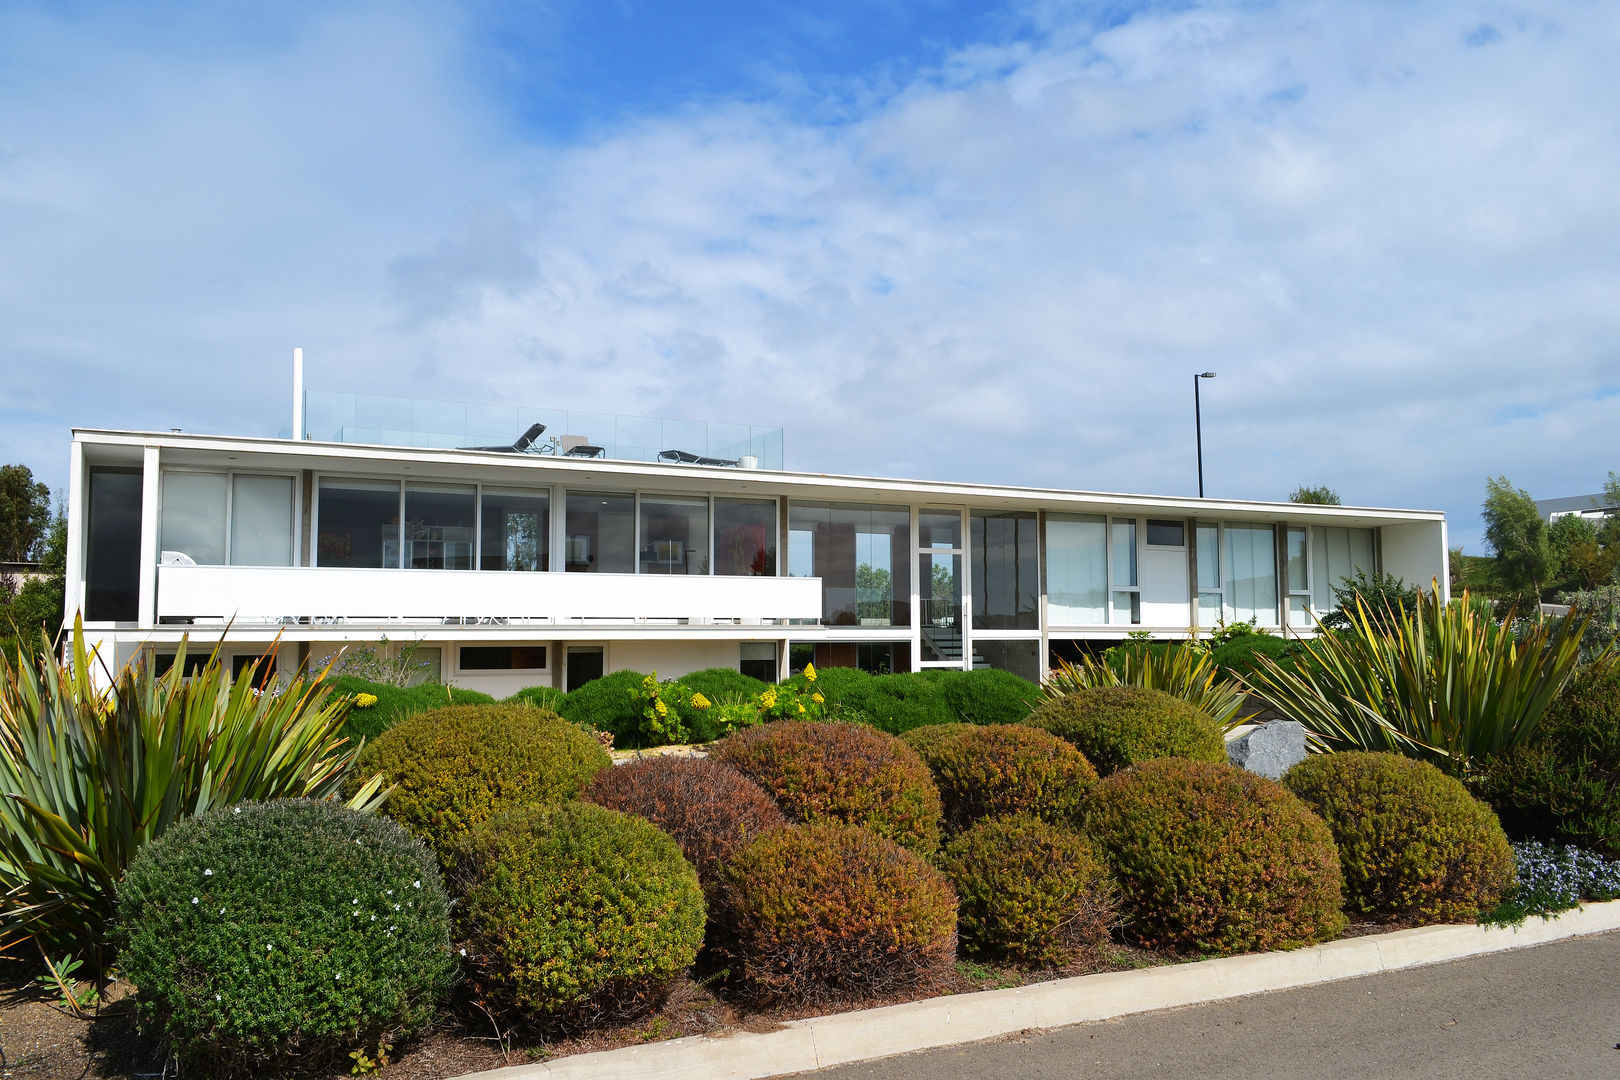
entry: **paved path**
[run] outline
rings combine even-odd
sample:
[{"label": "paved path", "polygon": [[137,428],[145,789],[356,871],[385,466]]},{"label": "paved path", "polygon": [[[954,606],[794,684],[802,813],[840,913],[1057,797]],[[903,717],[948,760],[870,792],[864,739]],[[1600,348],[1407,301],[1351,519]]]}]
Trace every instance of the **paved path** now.
[{"label": "paved path", "polygon": [[1487,956],[1341,982],[1022,1035],[801,1074],[819,1080],[1139,1080],[1182,1077],[1209,1080],[1381,1078],[1557,1080],[1620,1079],[1620,931]]}]

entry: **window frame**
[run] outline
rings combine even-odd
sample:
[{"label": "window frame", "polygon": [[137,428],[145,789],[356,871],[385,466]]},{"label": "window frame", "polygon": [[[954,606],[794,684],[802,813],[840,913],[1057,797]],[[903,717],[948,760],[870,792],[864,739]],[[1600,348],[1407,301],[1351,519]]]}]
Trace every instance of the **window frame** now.
[{"label": "window frame", "polygon": [[[224,476],[226,489],[224,527],[224,562],[219,564],[198,564],[249,568],[265,566],[258,563],[236,563],[232,561],[232,528],[235,505],[235,477],[239,475],[291,479],[292,512],[290,537],[290,567],[302,566],[300,548],[303,520],[303,511],[301,493],[301,476],[297,471],[229,467],[221,469],[192,465],[169,466],[164,464],[159,471],[159,502],[157,510],[157,530],[158,550],[161,559],[163,514],[162,489],[164,477],[171,473],[179,473]],[[319,498],[312,500],[312,521],[314,506]],[[273,563],[269,568],[281,568]],[[314,558],[313,547],[310,558]]]}]

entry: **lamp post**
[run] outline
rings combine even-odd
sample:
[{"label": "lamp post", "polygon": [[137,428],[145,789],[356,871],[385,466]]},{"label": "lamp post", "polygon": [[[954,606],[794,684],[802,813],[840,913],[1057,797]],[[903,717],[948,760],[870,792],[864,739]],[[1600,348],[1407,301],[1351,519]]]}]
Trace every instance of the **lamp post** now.
[{"label": "lamp post", "polygon": [[1202,372],[1194,375],[1195,397],[1195,428],[1197,447],[1197,454],[1199,497],[1204,498],[1204,487],[1202,463],[1201,426],[1200,379],[1212,379],[1216,377],[1216,372]]}]

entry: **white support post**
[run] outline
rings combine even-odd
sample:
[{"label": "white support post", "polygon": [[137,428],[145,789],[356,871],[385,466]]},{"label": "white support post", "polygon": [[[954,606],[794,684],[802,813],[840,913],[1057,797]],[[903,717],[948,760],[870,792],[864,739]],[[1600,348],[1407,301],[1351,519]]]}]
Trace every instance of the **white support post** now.
[{"label": "white support post", "polygon": [[70,626],[76,616],[81,616],[83,611],[89,496],[84,444],[76,440],[71,445],[67,510],[68,519],[64,607],[64,624]]},{"label": "white support post", "polygon": [[142,628],[155,628],[157,624],[157,574],[159,554],[160,472],[160,449],[156,446],[146,446],[144,451],[139,553],[139,584],[137,622]]},{"label": "white support post", "polygon": [[303,441],[305,437],[303,349],[299,347],[294,349],[293,370],[293,393],[292,438],[296,441]]}]

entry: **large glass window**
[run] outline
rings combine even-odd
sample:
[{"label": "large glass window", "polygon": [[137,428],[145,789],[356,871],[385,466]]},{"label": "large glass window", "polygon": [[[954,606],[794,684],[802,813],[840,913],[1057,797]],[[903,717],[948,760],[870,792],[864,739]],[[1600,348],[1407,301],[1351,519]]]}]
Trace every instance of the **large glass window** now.
[{"label": "large glass window", "polygon": [[569,491],[566,497],[565,528],[566,532],[565,569],[571,572],[635,573],[635,528],[634,499],[631,495]]},{"label": "large glass window", "polygon": [[1200,626],[1213,627],[1222,622],[1224,597],[1220,555],[1220,529],[1218,524],[1199,522],[1196,527],[1197,586],[1198,594],[1198,620]]},{"label": "large glass window", "polygon": [[295,479],[290,476],[274,476],[237,474],[232,477],[231,521],[229,560],[234,565],[259,566],[294,566]]},{"label": "large glass window", "polygon": [[1307,629],[1312,626],[1310,603],[1310,584],[1308,570],[1308,533],[1306,528],[1289,526],[1286,530],[1285,560],[1288,595],[1288,626]]},{"label": "large glass window", "polygon": [[317,510],[318,528],[316,558],[318,565],[332,567],[397,567],[399,563],[400,517],[400,485],[396,482],[323,477],[319,483]]},{"label": "large glass window", "polygon": [[468,570],[473,568],[473,543],[476,524],[476,489],[471,486],[427,484],[406,484],[403,567],[413,569],[445,569]]},{"label": "large glass window", "polygon": [[789,506],[789,575],[821,578],[823,586],[823,622],[830,625],[867,626],[910,626],[910,512],[905,507],[793,502]]},{"label": "large glass window", "polygon": [[713,503],[714,525],[714,573],[723,576],[776,576],[776,502],[772,500],[751,500],[716,498]]},{"label": "large glass window", "polygon": [[1278,624],[1277,569],[1274,528],[1270,525],[1227,524],[1224,529],[1226,583],[1225,590],[1225,619],[1229,622],[1254,620],[1258,625],[1274,626]]},{"label": "large glass window", "polygon": [[1039,565],[1036,515],[1032,512],[1000,512],[975,510],[971,516],[970,550],[973,570],[973,628],[978,629],[1038,629]]},{"label": "large glass window", "polygon": [[1359,570],[1371,574],[1375,569],[1375,553],[1373,529],[1317,526],[1312,528],[1312,586],[1313,606],[1317,612],[1325,614],[1337,607],[1333,587],[1340,587],[1343,577],[1353,577]]},{"label": "large glass window", "polygon": [[549,536],[550,532],[549,493],[486,490],[482,491],[479,569],[486,570],[533,572],[549,570]]},{"label": "large glass window", "polygon": [[1107,623],[1107,520],[1101,516],[1048,513],[1046,517],[1048,621],[1053,626],[1082,626],[1101,625]]},{"label": "large glass window", "polygon": [[709,568],[708,549],[708,500],[702,497],[642,496],[640,503],[640,572],[659,574],[707,574]]},{"label": "large glass window", "polygon": [[201,473],[169,471],[163,473],[161,482],[160,551],[164,557],[182,556],[199,565],[221,565],[226,562],[227,516],[227,476],[223,473]]},{"label": "large glass window", "polygon": [[739,669],[741,673],[768,683],[775,683],[778,678],[778,648],[775,642],[742,642],[739,648]]},{"label": "large glass window", "polygon": [[143,478],[140,470],[91,467],[89,475],[85,620],[90,621],[133,621],[138,618],[139,598],[141,516]]},{"label": "large glass window", "polygon": [[1113,589],[1112,622],[1116,624],[1139,624],[1141,620],[1141,605],[1137,542],[1138,530],[1136,519],[1114,519],[1110,525],[1112,553],[1112,585]]},{"label": "large glass window", "polygon": [[961,616],[962,591],[961,514],[955,511],[924,510],[919,513],[919,546],[918,555],[922,634],[922,664],[960,662],[964,659]]},{"label": "large glass window", "polygon": [[[1034,683],[1039,683],[1041,678],[1040,642],[1035,640],[974,639],[974,651],[976,655],[982,657],[986,666],[1010,672]],[[1029,704],[1032,710],[1039,702],[1039,695],[1033,692]]]}]

